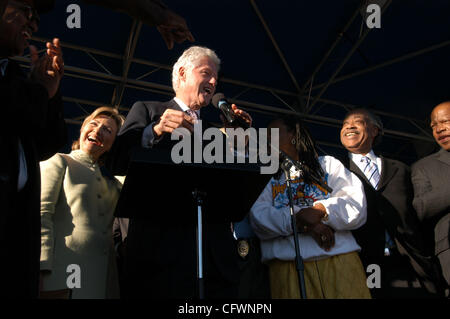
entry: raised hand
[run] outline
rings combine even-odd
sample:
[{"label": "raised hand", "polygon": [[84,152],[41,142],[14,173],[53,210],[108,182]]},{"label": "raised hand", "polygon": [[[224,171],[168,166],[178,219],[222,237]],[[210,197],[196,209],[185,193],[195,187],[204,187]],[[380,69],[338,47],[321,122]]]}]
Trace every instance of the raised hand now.
[{"label": "raised hand", "polygon": [[231,106],[235,116],[240,118],[248,124],[250,128],[252,125],[252,117],[246,112],[240,109],[234,104],[231,105],[233,106]]},{"label": "raised hand", "polygon": [[62,52],[59,39],[55,38],[52,43],[48,42],[46,44],[47,49],[45,54],[40,57],[36,47],[30,44],[31,63],[32,65],[30,77],[35,81],[44,86],[47,90],[49,98],[53,98],[57,91],[62,77],[64,73],[64,62],[62,56]]},{"label": "raised hand", "polygon": [[172,11],[168,10],[167,15],[166,21],[162,24],[158,25],[157,28],[166,44],[166,45],[169,50],[173,48],[174,42],[181,43],[186,40],[188,40],[193,43],[195,40],[188,28],[185,19],[180,16]]}]

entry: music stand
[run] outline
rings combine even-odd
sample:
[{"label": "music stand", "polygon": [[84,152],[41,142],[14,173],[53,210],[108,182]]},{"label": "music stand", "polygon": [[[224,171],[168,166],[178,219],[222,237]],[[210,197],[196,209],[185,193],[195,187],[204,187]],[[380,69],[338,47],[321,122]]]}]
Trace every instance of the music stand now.
[{"label": "music stand", "polygon": [[[164,218],[155,216],[149,217],[144,211],[141,204],[143,200],[147,201],[150,195],[163,203],[170,203],[170,212],[186,212],[186,207],[195,207],[197,211],[196,233],[197,237],[197,272],[198,294],[199,299],[204,299],[203,262],[203,222],[207,221],[204,226],[208,228],[208,222],[236,222],[242,220],[248,212],[272,176],[261,174],[258,164],[177,164],[173,163],[170,157],[170,152],[150,149],[140,149],[135,152],[130,164],[116,209],[115,217]],[[176,183],[176,200],[173,192],[167,191],[172,189]],[[143,185],[139,185],[138,181],[148,181]]]}]

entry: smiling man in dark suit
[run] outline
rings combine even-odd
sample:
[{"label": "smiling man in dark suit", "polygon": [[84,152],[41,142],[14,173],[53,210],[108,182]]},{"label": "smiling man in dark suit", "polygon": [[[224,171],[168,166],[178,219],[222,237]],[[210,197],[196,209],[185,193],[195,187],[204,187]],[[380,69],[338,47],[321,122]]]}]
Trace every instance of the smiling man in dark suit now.
[{"label": "smiling man in dark suit", "polygon": [[0,241],[5,243],[1,256],[0,271],[3,276],[1,283],[0,296],[7,296],[11,298],[38,298],[39,286],[40,232],[40,180],[39,161],[47,159],[57,152],[66,142],[66,130],[63,114],[62,101],[58,91],[63,71],[62,54],[58,38],[47,44],[47,52],[39,58],[36,47],[30,46],[32,67],[29,76],[25,75],[18,64],[9,58],[24,54],[32,34],[38,30],[39,18],[38,12],[51,8],[52,0],[11,0],[1,3],[0,13],[4,11],[0,21],[0,86],[1,108],[3,119],[0,129],[0,148],[2,152],[0,159]]},{"label": "smiling man in dark suit", "polygon": [[[414,199],[413,204],[424,230],[428,252],[436,255],[439,259],[447,285],[450,285],[450,250],[449,246],[450,218],[450,192],[448,183],[450,180],[450,100],[439,104],[433,110],[431,114],[431,126],[434,138],[441,148],[439,151],[424,158],[412,165],[412,181],[414,188]],[[447,297],[449,291],[447,286]]]},{"label": "smiling man in dark suit", "polygon": [[[380,140],[383,130],[383,126],[381,120],[367,109],[356,109],[349,112],[344,119],[340,135],[341,143],[349,152],[344,164],[363,181],[367,202],[367,223],[353,232],[358,243],[362,248],[360,255],[365,268],[372,263],[380,266],[381,274],[381,288],[371,288],[372,297],[377,298],[431,297],[427,290],[433,294],[441,291],[435,286],[435,265],[430,257],[424,254],[422,238],[418,230],[418,221],[412,206],[413,191],[410,176],[410,170],[406,165],[398,161],[379,156],[374,153],[373,146]],[[427,289],[422,288],[423,284]]]},{"label": "smiling man in dark suit", "polygon": [[[126,266],[129,279],[129,293],[132,298],[196,298],[195,224],[192,220],[191,203],[181,203],[182,209],[174,214],[174,207],[180,205],[176,190],[177,186],[188,184],[188,180],[174,181],[173,188],[173,202],[162,203],[150,193],[132,198],[121,196],[119,203],[121,209],[145,212],[131,218],[127,240],[127,255]],[[125,122],[117,137],[110,166],[116,174],[128,174],[124,187],[129,189],[134,195],[150,183],[158,183],[158,180],[148,180],[144,171],[126,170],[134,152],[151,148],[169,152],[176,141],[171,141],[171,133],[178,128],[185,128],[192,132],[196,121],[200,118],[200,110],[209,104],[215,91],[217,84],[220,61],[215,52],[207,48],[195,46],[186,50],[173,66],[172,83],[176,97],[166,102],[139,101],[135,103],[128,114]],[[206,224],[204,232],[205,260],[205,285],[207,298],[230,297],[237,297],[237,287],[239,275],[235,246],[230,223],[216,221]],[[234,113],[251,125],[251,117],[233,104]],[[220,215],[218,211],[213,214]]]}]

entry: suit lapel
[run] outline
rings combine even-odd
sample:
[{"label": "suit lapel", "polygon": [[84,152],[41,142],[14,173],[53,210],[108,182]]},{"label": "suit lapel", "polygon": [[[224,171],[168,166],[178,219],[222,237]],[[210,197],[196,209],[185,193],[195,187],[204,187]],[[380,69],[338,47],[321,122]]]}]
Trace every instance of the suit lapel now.
[{"label": "suit lapel", "polygon": [[182,111],[181,107],[178,105],[174,99],[172,99],[167,102],[166,103],[166,107],[172,109]]},{"label": "suit lapel", "polygon": [[350,157],[347,157],[348,162],[347,168],[348,166],[349,170],[353,172],[361,178],[367,183],[370,185],[370,183],[366,176],[365,175],[356,164],[356,163],[353,162]]},{"label": "suit lapel", "polygon": [[450,166],[450,152],[445,150],[441,148],[441,150],[436,154],[438,155],[437,158],[438,160]]},{"label": "suit lapel", "polygon": [[398,169],[396,163],[384,158],[385,157],[381,156],[382,164],[382,173],[380,177],[380,181],[379,185],[378,190],[380,190],[387,185],[396,173]]},{"label": "suit lapel", "polygon": [[[379,190],[386,186],[396,173],[398,169],[397,165],[389,160],[388,160],[381,156],[382,164],[382,172],[380,177],[380,181],[378,189]],[[357,175],[369,185],[371,185],[370,181],[369,181],[365,175],[355,163],[351,160],[349,156],[347,156],[346,161],[344,165]]]}]

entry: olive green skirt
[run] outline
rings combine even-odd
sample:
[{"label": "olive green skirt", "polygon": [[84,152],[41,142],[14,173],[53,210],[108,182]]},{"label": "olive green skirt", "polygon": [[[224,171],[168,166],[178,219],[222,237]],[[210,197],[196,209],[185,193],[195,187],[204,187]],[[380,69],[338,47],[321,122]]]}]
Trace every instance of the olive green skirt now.
[{"label": "olive green skirt", "polygon": [[[316,261],[312,261],[304,262],[304,269],[305,284],[307,299],[370,299],[371,295],[366,283],[366,276],[360,259],[357,252],[350,252],[352,253],[343,254]],[[297,273],[295,266],[295,261],[289,261],[273,260],[269,264],[271,291],[272,298],[277,299],[300,299],[300,294]]]}]

